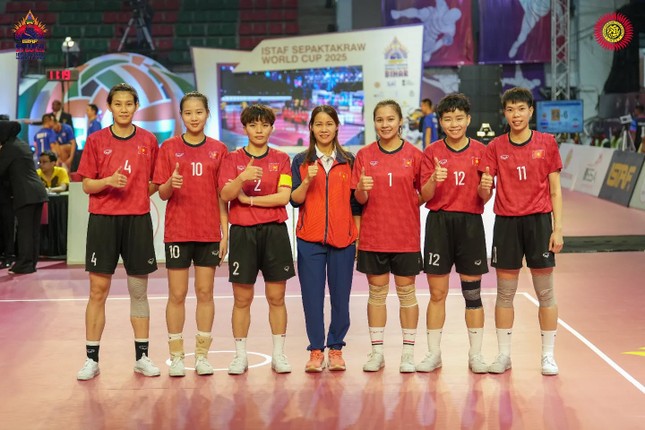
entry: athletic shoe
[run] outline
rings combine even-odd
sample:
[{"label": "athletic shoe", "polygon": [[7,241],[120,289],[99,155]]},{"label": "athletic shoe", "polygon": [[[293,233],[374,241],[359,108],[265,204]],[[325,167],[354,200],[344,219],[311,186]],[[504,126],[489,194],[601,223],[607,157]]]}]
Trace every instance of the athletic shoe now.
[{"label": "athletic shoe", "polygon": [[331,349],[328,353],[328,367],[330,371],[346,371],[346,364],[343,358],[342,354],[342,350],[338,349]]},{"label": "athletic shoe", "polygon": [[488,373],[488,365],[484,362],[481,354],[477,354],[469,357],[469,368],[473,373],[480,374]]},{"label": "athletic shoe", "polygon": [[283,354],[273,355],[271,366],[274,371],[279,374],[286,373],[290,373],[292,370],[291,366],[288,362],[287,357]]},{"label": "athletic shoe", "polygon": [[554,375],[558,375],[559,371],[558,367],[553,356],[554,355],[548,355],[542,355],[542,375],[550,376]]},{"label": "athletic shoe", "polygon": [[495,360],[488,368],[488,373],[501,374],[507,370],[511,369],[511,360],[509,356],[504,354],[498,354]]},{"label": "athletic shoe", "polygon": [[363,365],[363,371],[368,372],[376,372],[383,368],[385,364],[384,361],[384,357],[382,353],[373,351],[374,352],[370,353],[368,361]]},{"label": "athletic shoe", "polygon": [[91,359],[87,358],[82,368],[78,371],[77,376],[77,380],[88,380],[92,379],[100,374],[100,371],[98,363]]},{"label": "athletic shoe", "polygon": [[441,355],[436,353],[427,353],[424,358],[416,367],[416,372],[425,372],[423,373],[431,372],[443,366],[442,365]]},{"label": "athletic shoe", "polygon": [[196,357],[195,368],[196,371],[198,375],[211,375],[214,373],[214,369],[208,361],[206,357],[207,356],[201,356],[201,355]]},{"label": "athletic shoe", "polygon": [[169,375],[173,377],[181,377],[186,375],[184,361],[183,356],[177,355],[172,357],[172,361],[171,362],[169,371]]},{"label": "athletic shoe", "polygon": [[135,362],[134,371],[142,374],[145,376],[160,376],[160,369],[148,358],[146,354],[143,354],[141,358]]},{"label": "athletic shoe", "polygon": [[319,350],[312,350],[310,353],[310,358],[305,367],[305,372],[310,373],[317,373],[322,372],[325,366],[324,355],[323,351]]},{"label": "athletic shoe", "polygon": [[400,369],[400,373],[413,373],[417,370],[416,369],[414,362],[414,354],[410,353],[403,353],[401,358]]},{"label": "athletic shoe", "polygon": [[248,360],[246,355],[235,355],[234,359],[229,365],[228,370],[228,374],[233,375],[240,375],[246,372],[248,368]]}]

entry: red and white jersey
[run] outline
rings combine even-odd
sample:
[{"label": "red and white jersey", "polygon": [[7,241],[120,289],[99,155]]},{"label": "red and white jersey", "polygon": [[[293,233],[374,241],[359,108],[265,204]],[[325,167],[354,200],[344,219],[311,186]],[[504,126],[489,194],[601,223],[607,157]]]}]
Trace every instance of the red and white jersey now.
[{"label": "red and white jersey", "polygon": [[562,163],[557,143],[552,135],[535,131],[531,135],[527,142],[517,144],[511,142],[508,134],[502,135],[492,140],[487,147],[484,158],[479,166],[479,171],[484,172],[486,167],[490,167],[490,174],[496,176],[496,194],[494,206],[494,211],[497,215],[506,216],[521,216],[540,213],[548,213],[552,211],[548,174],[562,170]]},{"label": "red and white jersey", "polygon": [[448,177],[442,182],[437,182],[433,198],[426,203],[426,208],[433,211],[440,211],[463,212],[477,214],[482,214],[484,209],[484,202],[479,196],[477,191],[480,181],[481,174],[479,173],[478,168],[486,148],[481,142],[469,138],[468,144],[458,152],[451,148],[442,140],[435,141],[425,149],[421,172],[421,186],[427,182],[435,170],[435,157],[439,160],[440,165],[448,170]]},{"label": "red and white jersey", "polygon": [[179,164],[179,173],[183,178],[183,183],[181,189],[174,189],[166,207],[165,219],[164,242],[219,242],[221,237],[220,212],[219,208],[217,182],[220,166],[228,151],[225,145],[221,142],[208,137],[201,143],[197,145],[188,145],[181,136],[175,136],[165,141],[160,148],[153,179],[154,184],[164,184],[172,175],[178,162]]},{"label": "red and white jersey", "polygon": [[359,237],[359,249],[364,251],[383,252],[420,252],[420,210],[419,206],[420,178],[420,171],[423,153],[407,141],[398,149],[393,152],[385,152],[376,141],[367,146],[358,151],[352,174],[351,188],[356,189],[362,170],[366,170],[364,175],[373,177],[374,184],[362,213]]},{"label": "red and white jersey", "polygon": [[[241,189],[246,195],[251,197],[275,194],[278,190],[279,184],[282,183],[291,188],[291,179],[290,158],[286,153],[269,147],[267,151],[263,156],[254,157],[253,166],[261,167],[263,172],[260,180],[246,181]],[[249,226],[274,222],[280,223],[286,221],[288,217],[285,206],[269,207],[252,206],[240,203],[239,199],[235,199],[230,202],[229,213],[229,222],[233,225]],[[244,148],[240,148],[228,154],[222,165],[218,181],[220,191],[228,181],[236,178],[241,172],[245,170],[251,158]],[[285,177],[281,183],[281,176]]]},{"label": "red and white jersey", "polygon": [[120,166],[122,175],[127,176],[127,185],[123,188],[115,188],[108,186],[103,191],[89,195],[89,212],[93,214],[106,215],[139,215],[148,213],[150,209],[148,186],[152,178],[158,151],[158,145],[155,135],[141,128],[135,126],[134,134],[126,138],[117,137],[111,132],[111,127],[107,127],[88,136],[77,173],[85,178],[100,179],[112,176]]}]

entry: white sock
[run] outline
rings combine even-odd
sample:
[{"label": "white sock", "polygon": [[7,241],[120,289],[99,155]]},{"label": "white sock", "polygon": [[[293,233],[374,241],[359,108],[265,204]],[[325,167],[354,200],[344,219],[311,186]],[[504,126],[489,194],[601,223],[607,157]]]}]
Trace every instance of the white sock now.
[{"label": "white sock", "polygon": [[414,352],[416,334],[417,330],[415,329],[402,329],[403,337],[403,353],[409,353],[413,354]]},{"label": "white sock", "polygon": [[483,337],[484,329],[482,328],[468,328],[468,334],[470,346],[469,351],[469,357],[471,357],[480,354],[483,341]]},{"label": "white sock", "polygon": [[369,331],[372,347],[372,352],[377,352],[383,354],[384,350],[383,349],[384,327],[369,327]]},{"label": "white sock", "polygon": [[207,332],[197,331],[197,336],[208,338],[212,337],[211,336],[211,332]]},{"label": "white sock", "polygon": [[247,356],[246,345],[247,338],[235,338],[236,357],[237,356]]},{"label": "white sock", "polygon": [[510,357],[511,353],[511,347],[512,327],[507,329],[498,329],[496,330],[498,341],[499,353]]},{"label": "white sock", "polygon": [[553,356],[554,352],[554,347],[556,334],[556,330],[551,331],[541,331],[542,343],[542,355],[549,355]]},{"label": "white sock", "polygon": [[428,352],[435,354],[440,354],[441,352],[440,347],[442,335],[442,329],[428,329],[427,332]]},{"label": "white sock", "polygon": [[183,339],[183,334],[181,333],[169,333],[168,336],[169,341],[176,340],[178,340]]},{"label": "white sock", "polygon": [[273,356],[283,355],[284,344],[286,339],[286,334],[280,334],[276,335],[273,335]]}]

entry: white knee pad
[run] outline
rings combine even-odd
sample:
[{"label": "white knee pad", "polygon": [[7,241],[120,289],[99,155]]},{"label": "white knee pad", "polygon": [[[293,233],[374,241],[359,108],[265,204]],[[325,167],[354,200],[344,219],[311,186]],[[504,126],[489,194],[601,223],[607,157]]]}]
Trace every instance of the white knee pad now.
[{"label": "white knee pad", "polygon": [[416,294],[415,284],[404,286],[396,286],[396,290],[400,301],[400,307],[404,308],[416,306],[418,305]]},{"label": "white knee pad", "polygon": [[373,285],[369,285],[369,293],[368,304],[375,306],[385,306],[386,304],[387,295],[389,290],[389,285],[388,284],[380,286]]},{"label": "white knee pad", "polygon": [[509,308],[513,308],[513,302],[514,298],[518,285],[518,279],[509,279],[503,278],[498,280],[496,306],[496,307]]},{"label": "white knee pad", "polygon": [[147,294],[148,277],[144,277],[128,276],[127,279],[128,290],[130,295],[130,313],[131,317],[142,318],[149,318],[150,314],[149,305]]},{"label": "white knee pad", "polygon": [[552,307],[556,305],[556,301],[554,292],[553,281],[553,275],[554,274],[550,273],[546,275],[532,275],[534,289],[539,302],[539,307]]}]

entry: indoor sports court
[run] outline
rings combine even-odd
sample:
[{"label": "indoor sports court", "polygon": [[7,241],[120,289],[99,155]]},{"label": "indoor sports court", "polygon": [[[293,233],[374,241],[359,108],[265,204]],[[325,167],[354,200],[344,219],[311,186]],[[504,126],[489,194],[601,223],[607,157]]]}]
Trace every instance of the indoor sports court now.
[{"label": "indoor sports court", "polygon": [[[164,265],[151,277],[149,291],[151,307],[150,356],[162,369],[161,377],[149,378],[134,373],[128,297],[123,267],[118,268],[107,305],[107,324],[102,340],[101,375],[88,382],[77,382],[75,375],[84,358],[84,311],[87,300],[88,278],[82,267],[58,261],[41,261],[36,274],[12,277],[0,271],[0,336],[3,343],[1,429],[58,429],[81,428],[120,429],[458,429],[640,429],[645,421],[645,326],[643,277],[645,264],[645,213],[583,194],[564,190],[565,241],[580,242],[576,237],[610,236],[557,257],[556,292],[561,316],[555,350],[561,374],[551,377],[541,376],[537,305],[528,274],[523,270],[515,303],[516,316],[512,350],[513,368],[502,375],[474,375],[467,368],[467,339],[463,317],[463,300],[456,275],[452,276],[442,347],[443,368],[431,373],[399,374],[401,335],[397,318],[398,300],[392,292],[388,300],[389,317],[385,338],[386,368],[373,374],[361,371],[370,348],[366,317],[367,283],[362,273],[355,274],[352,298],[352,323],[344,352],[348,371],[308,374],[303,371],[308,355],[303,313],[297,278],[288,281],[287,304],[289,315],[286,350],[294,371],[290,374],[276,375],[270,368],[271,339],[267,318],[268,308],[260,287],[252,308],[252,321],[248,342],[250,370],[242,376],[229,376],[225,370],[234,353],[230,324],[232,298],[225,267],[216,274],[214,339],[209,356],[216,370],[213,376],[199,377],[189,370],[185,378],[170,378],[167,374],[167,350],[164,312],[167,294]],[[484,276],[482,284],[486,318],[483,354],[491,362],[497,352],[494,328],[495,273]],[[421,361],[426,349],[424,313],[429,297],[425,278],[419,275],[417,285],[421,314],[416,350],[416,360]],[[195,327],[188,311],[185,334],[194,333]],[[190,293],[186,309],[194,309],[195,297]],[[613,246],[633,251],[610,252]],[[191,352],[191,340],[186,339],[187,352]],[[193,363],[190,354],[186,359],[187,367]]]}]

